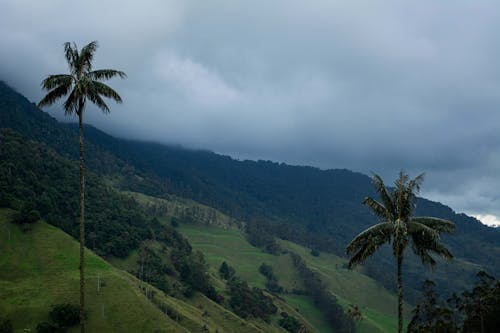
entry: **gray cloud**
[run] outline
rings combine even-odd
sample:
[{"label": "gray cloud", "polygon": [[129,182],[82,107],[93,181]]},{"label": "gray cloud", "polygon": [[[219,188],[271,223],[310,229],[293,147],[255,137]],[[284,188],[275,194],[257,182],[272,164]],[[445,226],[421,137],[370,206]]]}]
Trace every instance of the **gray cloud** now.
[{"label": "gray cloud", "polygon": [[[134,1],[29,1],[3,0],[0,12],[0,76],[35,102],[43,95],[38,84],[46,74],[66,71],[61,43],[75,40],[80,46],[96,38],[102,44],[96,57],[96,67],[111,67],[126,70],[129,80],[110,82],[121,93],[126,103],[113,107],[111,116],[104,116],[89,108],[86,121],[115,135],[155,141],[180,143],[186,146],[210,149],[240,158],[269,159],[299,164],[310,164],[325,168],[345,167],[364,172],[375,171],[392,180],[401,167],[413,173],[425,171],[427,175],[424,194],[468,213],[500,216],[499,194],[500,178],[500,41],[500,4],[496,1],[468,1],[438,2],[429,0],[397,1],[253,1],[249,2],[168,0]],[[56,107],[50,111],[65,120]]]}]

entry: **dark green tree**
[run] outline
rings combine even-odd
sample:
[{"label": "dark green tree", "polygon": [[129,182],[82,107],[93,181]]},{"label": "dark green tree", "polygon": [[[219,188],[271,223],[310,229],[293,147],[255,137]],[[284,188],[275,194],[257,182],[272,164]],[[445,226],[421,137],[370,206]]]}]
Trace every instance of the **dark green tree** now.
[{"label": "dark green tree", "polygon": [[53,308],[49,314],[52,321],[59,327],[64,327],[64,328],[73,326],[79,323],[79,308],[77,305],[69,304],[56,304]]},{"label": "dark green tree", "polygon": [[11,321],[7,319],[2,319],[4,318],[0,317],[0,333],[14,333],[12,323]]},{"label": "dark green tree", "polygon": [[282,317],[278,322],[280,326],[284,328],[287,331],[291,333],[299,333],[304,332],[307,330],[306,329],[302,323],[296,318],[292,316],[285,312],[280,313]]},{"label": "dark green tree", "polygon": [[93,41],[85,46],[79,51],[76,44],[68,42],[64,44],[65,57],[69,67],[69,74],[61,74],[51,75],[42,81],[42,85],[43,89],[48,91],[47,95],[37,104],[40,107],[48,106],[53,104],[58,100],[66,96],[68,96],[64,104],[65,115],[77,115],[79,120],[80,170],[80,328],[81,332],[85,333],[84,304],[85,306],[84,291],[85,287],[84,274],[84,247],[85,243],[84,214],[85,189],[84,164],[83,114],[88,102],[90,102],[94,104],[105,113],[109,113],[111,111],[102,97],[109,98],[119,103],[123,102],[121,98],[115,90],[100,81],[110,79],[117,76],[121,78],[126,78],[125,72],[109,69],[93,70],[92,65],[94,54],[98,46],[97,42]]},{"label": "dark green tree", "polygon": [[426,280],[423,285],[423,299],[415,308],[412,312],[413,316],[408,326],[408,332],[413,333],[425,332],[440,333],[446,333],[457,332],[458,328],[453,319],[453,309],[448,308],[441,300],[435,289],[435,282],[428,280]]},{"label": "dark green tree", "polygon": [[464,323],[464,332],[478,332],[482,333],[489,332],[493,332],[498,326],[500,313],[499,300],[499,285],[495,278],[483,271],[480,271],[477,275],[479,282],[472,290],[463,292],[463,302],[461,307],[466,317]]},{"label": "dark green tree", "polygon": [[235,275],[235,269],[228,264],[224,261],[221,265],[219,269],[219,273],[222,278],[226,280],[231,280]]},{"label": "dark green tree", "polygon": [[403,332],[403,296],[402,273],[403,255],[406,248],[410,243],[414,253],[421,258],[423,265],[433,266],[437,263],[430,253],[438,254],[446,259],[451,259],[453,254],[440,243],[440,233],[445,232],[450,233],[455,231],[455,224],[447,220],[431,217],[414,217],[413,213],[415,208],[416,196],[420,189],[423,178],[422,174],[411,180],[405,172],[401,171],[392,189],[386,187],[380,176],[375,174],[373,180],[376,192],[380,194],[381,202],[367,196],[363,203],[379,218],[380,222],[364,231],[354,238],[347,247],[347,254],[351,256],[349,263],[349,269],[363,262],[372,255],[383,245],[387,243],[391,244],[394,255],[397,261],[398,311],[398,333]]}]

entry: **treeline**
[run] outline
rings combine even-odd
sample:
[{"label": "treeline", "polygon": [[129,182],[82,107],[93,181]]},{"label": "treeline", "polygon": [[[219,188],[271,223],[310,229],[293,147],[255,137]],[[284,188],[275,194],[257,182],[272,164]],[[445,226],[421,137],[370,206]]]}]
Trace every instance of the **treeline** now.
[{"label": "treeline", "polygon": [[353,319],[344,312],[343,308],[339,305],[335,296],[329,292],[317,273],[313,271],[309,268],[298,254],[290,252],[294,266],[298,271],[305,287],[308,293],[313,299],[315,303],[322,311],[330,324],[335,331],[340,333],[349,332],[354,325]]},{"label": "treeline", "polygon": [[483,271],[477,273],[477,283],[472,289],[464,291],[459,295],[454,293],[444,301],[437,293],[435,283],[429,280],[425,281],[423,285],[424,292],[422,301],[417,305],[413,311],[413,316],[408,326],[408,332],[415,333],[421,332],[442,333],[453,333],[457,332],[466,333],[497,333],[500,327],[500,281]]}]

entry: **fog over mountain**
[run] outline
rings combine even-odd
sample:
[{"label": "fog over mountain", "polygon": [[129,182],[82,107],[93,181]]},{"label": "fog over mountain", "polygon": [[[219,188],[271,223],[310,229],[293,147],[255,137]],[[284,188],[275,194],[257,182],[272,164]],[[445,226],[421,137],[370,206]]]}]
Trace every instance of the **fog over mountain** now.
[{"label": "fog over mountain", "polygon": [[[389,1],[207,1],[168,0],[130,1],[31,1],[1,0],[0,5],[0,77],[36,103],[42,95],[39,82],[47,75],[66,71],[62,43],[73,40],[80,46],[96,39],[100,43],[95,62],[97,68],[109,67],[124,70],[129,80],[109,82],[123,97],[124,105],[112,105],[112,115],[104,116],[89,107],[86,121],[117,136],[145,140],[150,140],[212,150],[239,158],[264,159],[325,168],[347,168],[367,173],[374,171],[391,181],[402,167],[412,174],[427,172],[423,195],[471,215],[480,215],[484,222],[496,223],[500,214],[500,64],[500,1],[465,1],[439,2],[427,0]],[[49,111],[62,120],[69,121],[56,106]]]}]

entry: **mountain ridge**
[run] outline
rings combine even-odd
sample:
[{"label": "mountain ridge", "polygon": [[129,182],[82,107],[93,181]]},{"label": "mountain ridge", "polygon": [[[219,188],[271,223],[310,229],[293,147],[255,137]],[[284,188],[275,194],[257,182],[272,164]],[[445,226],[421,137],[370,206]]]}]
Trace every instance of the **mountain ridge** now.
[{"label": "mountain ridge", "polygon": [[[375,195],[368,176],[345,169],[322,170],[314,167],[295,166],[269,161],[240,161],[204,150],[191,150],[159,144],[117,139],[93,127],[85,125],[85,136],[89,168],[103,175],[112,175],[118,171],[123,174],[117,185],[120,189],[139,192],[160,197],[172,194],[191,199],[215,208],[228,215],[260,226],[261,230],[274,236],[338,254],[343,254],[346,243],[355,235],[377,220],[360,204],[366,195]],[[46,143],[60,153],[76,159],[77,154],[77,135],[73,124],[61,124],[4,84],[0,84],[0,127],[11,127],[33,139]],[[457,235],[443,238],[452,248],[452,252],[459,258],[478,263],[494,274],[500,274],[500,230],[485,226],[475,219],[464,214],[458,214],[445,205],[421,198],[417,204],[417,213],[447,218],[457,223],[458,230]],[[384,283],[385,273],[392,266],[387,251],[376,256],[369,270],[387,287],[393,283],[388,277]],[[417,285],[416,280],[410,280],[410,289]],[[376,272],[379,263],[383,268]],[[446,278],[441,283],[446,287]]]}]

